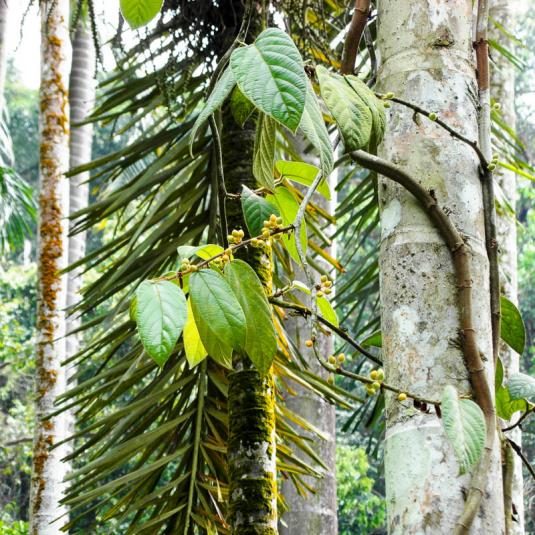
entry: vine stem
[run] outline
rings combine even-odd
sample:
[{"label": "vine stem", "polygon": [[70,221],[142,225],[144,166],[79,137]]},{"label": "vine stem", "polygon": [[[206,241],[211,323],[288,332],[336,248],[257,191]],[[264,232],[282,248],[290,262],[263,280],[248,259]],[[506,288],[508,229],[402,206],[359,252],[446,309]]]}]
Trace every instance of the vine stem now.
[{"label": "vine stem", "polygon": [[510,426],[502,429],[503,433],[504,432],[510,431],[520,426],[525,419],[535,412],[535,405],[532,405],[532,406],[528,408],[524,414],[519,418],[517,422]]},{"label": "vine stem", "polygon": [[[318,316],[318,321],[334,332],[341,338],[354,348],[361,354],[378,365],[382,365],[382,361],[377,357],[365,349],[355,340],[349,335],[345,329],[336,326],[321,316]],[[312,314],[311,309],[306,306],[279,300],[274,297],[272,297],[268,300],[273,304],[280,307],[292,310],[300,314],[304,317],[307,317]]]},{"label": "vine stem", "polygon": [[526,457],[522,451],[521,447],[509,438],[506,438],[507,442],[511,445],[512,448],[517,454],[519,456],[526,467],[531,476],[535,479],[535,470]]},{"label": "vine stem", "polygon": [[367,23],[368,16],[370,9],[370,0],[355,0],[355,5],[352,18],[345,41],[341,66],[341,70],[342,74],[351,74],[354,69],[361,38]]},{"label": "vine stem", "polygon": [[348,155],[359,164],[392,180],[404,187],[418,200],[443,237],[451,253],[456,275],[456,279],[459,290],[459,307],[463,355],[474,393],[475,399],[484,414],[486,426],[485,446],[478,464],[474,470],[468,495],[463,513],[455,528],[455,535],[467,534],[480,506],[486,483],[495,439],[496,415],[490,388],[477,343],[473,317],[471,263],[470,251],[463,238],[450,219],[439,206],[433,193],[428,191],[407,173],[388,161],[362,151],[354,151]]}]

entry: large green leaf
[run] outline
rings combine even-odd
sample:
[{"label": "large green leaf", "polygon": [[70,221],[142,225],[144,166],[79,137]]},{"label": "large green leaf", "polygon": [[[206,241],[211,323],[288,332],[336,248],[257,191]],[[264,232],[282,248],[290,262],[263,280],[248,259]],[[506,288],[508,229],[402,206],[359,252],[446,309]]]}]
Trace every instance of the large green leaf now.
[{"label": "large green leaf", "polygon": [[380,330],[379,330],[372,333],[363,340],[362,339],[361,345],[364,347],[369,347],[369,346],[382,348],[382,334]]},{"label": "large green leaf", "polygon": [[176,285],[168,281],[161,281],[155,282],[143,281],[136,290],[137,305],[135,311],[136,320],[141,341],[147,353],[161,366],[165,363],[173,350],[184,326],[187,315],[186,299],[182,290]]},{"label": "large green leaf", "polygon": [[230,104],[231,108],[231,112],[234,118],[238,124],[242,127],[253,112],[255,108],[253,104],[245,97],[237,85],[232,92]]},{"label": "large green leaf", "polygon": [[235,50],[231,55],[230,64],[241,91],[253,104],[263,112],[295,132],[300,122],[304,110],[306,94],[306,78],[301,57],[291,38],[284,32],[277,28],[269,28],[260,34],[253,44]]},{"label": "large green leaf", "polygon": [[192,368],[206,358],[207,352],[201,340],[195,321],[191,305],[191,299],[188,297],[187,304],[187,319],[184,327],[183,338],[186,357],[191,368]]},{"label": "large green leaf", "polygon": [[261,282],[253,269],[246,263],[240,260],[234,260],[225,266],[224,274],[239,302],[245,314],[247,321],[247,327],[245,347],[245,352],[258,370],[262,373],[266,373],[270,368],[277,349],[277,340],[272,318],[271,308],[268,302]]},{"label": "large green leaf", "polygon": [[358,150],[368,146],[371,136],[373,119],[371,110],[349,85],[341,75],[331,74],[323,66],[318,66],[316,70],[320,84],[321,95],[334,118],[342,134],[346,151]]},{"label": "large green leaf", "polygon": [[163,0],[120,0],[120,6],[121,12],[124,18],[132,28],[138,28],[147,24],[159,13],[163,4]]},{"label": "large green leaf", "polygon": [[219,109],[231,92],[236,83],[233,72],[229,67],[223,73],[217,82],[209,96],[203,108],[197,117],[190,134],[190,153],[195,139],[196,134],[201,125],[205,123],[214,112]]},{"label": "large green leaf", "polygon": [[468,472],[478,461],[484,446],[485,441],[486,427],[483,412],[475,402],[467,399],[460,399],[454,386],[448,385],[444,389],[441,401],[442,421],[446,434],[454,449],[455,455],[460,467],[460,475]]},{"label": "large green leaf", "polygon": [[245,222],[251,236],[257,236],[261,234],[264,225],[264,221],[268,220],[272,214],[279,216],[280,214],[278,208],[268,202],[262,197],[256,194],[251,190],[245,186],[242,186],[241,201]]},{"label": "large green leaf", "polygon": [[[273,195],[267,195],[265,200],[277,207],[283,220],[283,225],[288,226],[294,224],[299,207],[299,203],[288,189],[284,187],[277,187]],[[301,263],[297,250],[294,232],[282,237],[282,242],[288,251],[290,255],[296,262]],[[306,252],[307,242],[306,222],[304,220],[300,232],[301,247],[304,253]]]},{"label": "large green leaf", "polygon": [[271,118],[261,112],[257,125],[254,148],[253,167],[253,174],[260,185],[269,190],[273,191],[275,187],[274,178],[274,161],[276,133],[276,122]]},{"label": "large green leaf", "polygon": [[514,350],[521,355],[524,352],[526,336],[524,323],[518,308],[509,300],[502,295],[500,299],[501,317],[501,338]]},{"label": "large green leaf", "polygon": [[510,376],[508,383],[508,389],[513,400],[527,399],[531,401],[535,396],[535,378],[522,373],[515,373]]},{"label": "large green leaf", "polygon": [[304,135],[319,152],[322,174],[326,180],[334,167],[333,150],[329,134],[324,122],[322,113],[310,81],[307,78],[307,90],[305,106],[299,127]]},{"label": "large green leaf", "polygon": [[[320,170],[316,166],[303,162],[298,162],[279,160],[276,163],[276,167],[281,175],[291,181],[299,183],[310,187]],[[326,198],[328,201],[331,198],[329,186],[326,180],[322,180],[319,185],[316,191]]]},{"label": "large green leaf", "polygon": [[190,297],[194,318],[203,344],[210,356],[225,366],[231,369],[232,363],[231,359],[233,350],[243,350],[245,346],[246,334],[246,319],[242,308],[231,287],[221,274],[211,269],[205,269],[192,274],[190,278]]},{"label": "large green leaf", "polygon": [[223,252],[224,248],[219,245],[213,244],[205,244],[203,245],[195,246],[191,246],[187,245],[178,247],[177,250],[180,259],[190,258],[195,255],[204,260],[206,260]]},{"label": "large green leaf", "polygon": [[378,99],[375,95],[365,83],[355,76],[349,75],[344,78],[350,86],[368,107],[372,115],[372,128],[370,140],[370,148],[374,151],[382,140],[385,132],[386,124],[385,109],[382,101]]},{"label": "large green leaf", "polygon": [[501,386],[496,389],[496,411],[499,417],[505,420],[510,420],[514,413],[526,409],[526,401],[523,399],[512,399],[508,388]]}]

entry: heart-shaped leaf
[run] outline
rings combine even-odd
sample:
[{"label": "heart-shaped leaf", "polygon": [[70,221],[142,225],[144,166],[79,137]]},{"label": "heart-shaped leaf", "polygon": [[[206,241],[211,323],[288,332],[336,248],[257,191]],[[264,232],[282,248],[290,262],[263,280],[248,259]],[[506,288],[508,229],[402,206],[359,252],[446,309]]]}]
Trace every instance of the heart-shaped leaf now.
[{"label": "heart-shaped leaf", "polygon": [[459,399],[456,389],[449,384],[444,390],[441,401],[442,421],[446,434],[454,449],[455,455],[460,467],[460,474],[466,473],[476,464],[479,459],[485,443],[486,428],[484,416],[480,407],[473,401],[466,399]]},{"label": "heart-shaped leaf", "polygon": [[274,163],[276,130],[276,123],[273,119],[266,115],[261,113],[257,124],[254,148],[253,167],[253,174],[260,185],[271,191],[275,189],[274,176]]},{"label": "heart-shaped leaf", "polygon": [[133,29],[138,28],[147,24],[160,12],[163,4],[163,0],[120,0],[120,8],[122,15],[124,18]]},{"label": "heart-shaped leaf", "polygon": [[187,299],[187,319],[184,328],[183,338],[184,342],[184,349],[190,368],[192,368],[206,358],[207,352],[201,340],[195,321],[191,305],[191,299]]},{"label": "heart-shaped leaf", "polygon": [[242,128],[247,120],[251,115],[255,109],[253,104],[244,96],[240,89],[236,86],[232,92],[230,104],[232,114],[235,120]]},{"label": "heart-shaped leaf", "polygon": [[508,388],[501,386],[496,390],[496,411],[499,417],[505,420],[510,420],[514,413],[520,411],[525,410],[527,405],[525,399],[512,399]]},{"label": "heart-shaped leaf", "polygon": [[318,151],[320,158],[322,174],[326,181],[334,166],[333,153],[333,149],[327,128],[326,128],[322,113],[310,81],[307,78],[307,90],[305,106],[299,127],[300,130],[309,141]]},{"label": "heart-shaped leaf", "polygon": [[234,260],[225,266],[224,274],[239,302],[247,319],[247,329],[245,345],[245,352],[258,370],[262,373],[266,373],[269,369],[277,350],[277,339],[272,320],[271,309],[261,282],[252,267],[240,260]]},{"label": "heart-shaped leaf", "polygon": [[330,74],[323,66],[318,66],[316,70],[320,84],[321,96],[335,120],[342,134],[346,151],[358,150],[368,146],[371,137],[373,120],[371,110],[351,87],[344,77],[336,74]]},{"label": "heart-shaped leaf", "polygon": [[269,219],[272,214],[279,216],[279,211],[277,207],[269,203],[262,197],[256,194],[251,190],[245,186],[242,186],[241,201],[243,213],[247,228],[251,236],[257,236],[261,234],[264,225],[263,222]]},{"label": "heart-shaped leaf", "polygon": [[246,335],[246,319],[242,308],[231,287],[221,274],[211,269],[206,269],[193,273],[190,277],[190,298],[194,317],[202,343],[210,356],[228,368],[232,367],[231,359],[233,350],[244,350]]},{"label": "heart-shaped leaf", "polygon": [[535,378],[522,373],[515,373],[510,376],[508,383],[508,389],[512,399],[516,400],[523,399],[527,399],[531,401],[535,396]]},{"label": "heart-shaped leaf", "polygon": [[300,54],[292,40],[286,33],[277,28],[269,28],[261,33],[253,44],[234,50],[230,59],[230,65],[241,91],[257,108],[294,132],[299,125],[304,110],[306,95],[306,76]]},{"label": "heart-shaped leaf", "polygon": [[135,316],[141,341],[147,353],[161,366],[165,363],[172,352],[183,329],[187,315],[186,299],[182,290],[176,285],[168,281],[143,281],[136,290],[136,299]]},{"label": "heart-shaped leaf", "polygon": [[502,295],[500,299],[501,317],[501,330],[500,334],[502,339],[515,351],[519,354],[524,352],[526,336],[524,323],[518,308],[512,302]]},{"label": "heart-shaped leaf", "polygon": [[223,103],[230,94],[236,83],[233,72],[229,67],[223,73],[217,82],[209,96],[204,107],[199,114],[191,130],[190,137],[190,152],[198,130],[209,118],[216,110],[220,108]]}]

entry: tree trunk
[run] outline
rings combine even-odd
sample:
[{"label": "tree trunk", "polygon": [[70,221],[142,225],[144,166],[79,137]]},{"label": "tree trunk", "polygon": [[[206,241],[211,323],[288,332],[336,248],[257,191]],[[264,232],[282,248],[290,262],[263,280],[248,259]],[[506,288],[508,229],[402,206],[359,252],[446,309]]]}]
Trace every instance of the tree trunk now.
[{"label": "tree trunk", "polygon": [[[460,347],[460,330],[458,296],[450,252],[415,198],[384,178],[380,180],[381,231],[380,278],[382,313],[383,353],[387,381],[429,398],[439,398],[445,385],[452,384],[462,394],[470,393],[468,374]],[[471,0],[401,0],[393,10],[389,1],[378,2],[378,45],[382,61],[379,86],[383,92],[395,91],[397,95],[435,113],[470,139],[478,140],[476,98],[477,92],[472,47],[473,16]],[[472,148],[456,140],[434,123],[406,108],[394,104],[380,153],[408,172],[436,195],[439,205],[448,210],[456,226],[470,241],[472,267],[473,317],[479,349],[484,356],[489,383],[494,379],[489,299],[488,262],[485,248],[482,197],[477,158]],[[459,467],[434,410],[424,413],[386,393],[385,477],[389,534],[452,533],[464,507],[464,491],[470,486],[470,475],[459,476]],[[503,500],[498,445],[496,440],[481,511],[474,522],[471,533],[500,534],[504,532]]]},{"label": "tree trunk", "polygon": [[40,4],[42,23],[40,110],[40,187],[39,206],[40,210],[38,260],[39,295],[38,300],[36,366],[36,416],[31,489],[30,518],[30,534],[35,535],[51,535],[59,533],[59,524],[50,522],[67,511],[58,503],[63,494],[65,466],[61,461],[65,451],[63,447],[50,448],[66,436],[66,416],[60,415],[44,420],[53,410],[56,397],[65,391],[65,371],[60,364],[66,355],[65,334],[66,277],[58,272],[66,266],[67,254],[66,225],[62,219],[68,214],[68,184],[63,175],[69,165],[69,131],[68,76],[70,63],[69,14],[69,0],[42,0]]},{"label": "tree trunk", "polygon": [[[514,303],[518,303],[517,252],[517,244],[516,219],[505,213],[497,213],[497,231],[501,277],[500,285],[501,293]],[[514,102],[515,98],[515,68],[502,54],[493,53],[493,68],[491,74],[491,95],[501,106],[501,113],[506,124],[514,130],[516,122]],[[512,501],[516,511],[509,535],[520,535],[524,533],[524,516],[522,462],[516,453],[513,457],[514,466],[513,477]],[[490,18],[497,21],[514,34],[515,19],[514,14],[514,3],[510,0],[490,0]],[[514,209],[516,201],[516,174],[499,166],[494,173],[495,179],[509,203]],[[500,346],[500,355],[504,368],[505,377],[519,371],[519,355],[503,342]],[[491,36],[514,53],[514,42],[508,40],[504,34],[491,26]],[[507,435],[518,444],[521,444],[522,434],[520,426]],[[519,418],[519,413],[512,418],[510,425]],[[509,516],[512,512],[506,512]]]},{"label": "tree trunk", "polygon": [[[277,534],[277,497],[275,419],[275,386],[272,372],[262,375],[256,370],[247,356],[236,353],[233,359],[233,370],[229,375],[228,411],[229,415],[229,438],[228,453],[230,486],[229,493],[229,513],[231,532],[235,535],[273,535]],[[254,120],[249,119],[242,130],[234,120],[229,110],[225,110],[223,118],[223,152],[226,186],[229,192],[241,193],[241,186],[255,187],[252,169],[255,128]],[[255,270],[267,291],[271,293],[271,280],[272,260],[271,249],[265,248],[248,248],[243,257]],[[229,229],[242,229],[247,233],[239,200],[231,199],[226,203]]]},{"label": "tree trunk", "polygon": [[[281,491],[289,510],[283,515],[279,528],[281,535],[291,535],[304,532],[308,535],[337,535],[338,529],[336,483],[336,407],[298,384],[293,383],[292,388],[296,394],[287,397],[285,403],[288,408],[323,432],[329,439],[321,441],[314,436],[315,450],[327,467],[323,480],[308,481],[316,489],[316,493],[305,498],[297,493],[295,486],[289,478],[281,482]],[[305,337],[300,337],[300,330],[303,325],[303,319],[289,316],[285,322],[285,329],[296,343],[301,354],[307,354],[308,350],[305,346]],[[316,342],[319,354],[327,356],[334,353],[334,335],[327,336],[318,331]],[[335,180],[331,184],[332,199],[328,202],[322,198],[316,198],[316,202],[330,213],[334,213],[334,208],[336,201]],[[320,376],[326,377],[326,370],[311,358],[310,367],[311,371]],[[307,282],[302,270],[295,264],[295,279]],[[318,166],[317,158],[305,158],[305,161]],[[330,255],[335,256],[334,245],[327,249]],[[330,266],[317,258],[318,264],[323,265],[328,270]],[[301,142],[300,151],[304,155],[306,144]],[[326,235],[332,234],[327,230]],[[331,177],[336,175],[332,172]],[[299,433],[303,434],[302,428]]]},{"label": "tree trunk", "polygon": [[[71,129],[70,146],[70,169],[74,168],[90,161],[91,157],[93,124],[91,123],[81,126],[73,126],[87,118],[94,104],[95,90],[93,75],[95,56],[93,39],[85,24],[84,20],[80,17],[73,41],[73,54],[69,85]],[[88,187],[89,171],[72,176],[69,181],[70,199],[69,213],[72,214],[87,206],[88,198]],[[84,257],[86,245],[86,233],[82,232],[70,237],[68,244],[68,265],[72,264]],[[68,272],[67,291],[67,309],[73,307],[79,299],[78,293],[80,289],[82,268],[80,267]],[[79,349],[79,336],[76,334],[67,336],[67,355],[71,356],[77,353]],[[80,326],[80,318],[76,315],[68,315],[67,320],[67,334]]]},{"label": "tree trunk", "polygon": [[9,7],[9,0],[0,1],[0,112],[1,114],[3,109],[5,80],[7,65],[7,42],[6,38]]}]

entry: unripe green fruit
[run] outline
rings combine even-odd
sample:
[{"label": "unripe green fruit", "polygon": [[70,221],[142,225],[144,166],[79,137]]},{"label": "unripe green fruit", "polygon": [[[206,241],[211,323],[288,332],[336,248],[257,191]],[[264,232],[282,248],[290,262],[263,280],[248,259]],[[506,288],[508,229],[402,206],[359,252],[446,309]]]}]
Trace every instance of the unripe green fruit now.
[{"label": "unripe green fruit", "polygon": [[372,370],[370,373],[370,377],[372,380],[376,380],[378,375],[378,374],[377,370]]},{"label": "unripe green fruit", "polygon": [[375,390],[379,390],[381,388],[381,384],[377,381],[375,381],[372,386],[373,386]]},{"label": "unripe green fruit", "polygon": [[391,107],[391,104],[388,102],[384,102],[383,104],[384,108],[388,108],[387,109]]},{"label": "unripe green fruit", "polygon": [[376,392],[374,388],[370,385],[369,384],[366,388],[366,391],[369,396],[371,396],[375,395]]},{"label": "unripe green fruit", "polygon": [[309,339],[308,341],[307,339],[305,343],[306,347],[310,347],[309,348],[313,346],[313,341]]},{"label": "unripe green fruit", "polygon": [[334,365],[335,363],[336,365],[336,359],[334,355],[330,355],[328,358],[329,363]]},{"label": "unripe green fruit", "polygon": [[383,381],[385,376],[384,377],[384,373],[383,369],[378,369],[377,372],[377,380],[379,381]]},{"label": "unripe green fruit", "polygon": [[400,401],[401,402],[406,400],[407,398],[407,394],[403,392],[398,395],[398,401]]},{"label": "unripe green fruit", "polygon": [[392,92],[388,92],[385,96],[386,99],[391,99],[395,97],[395,94]]},{"label": "unripe green fruit", "polygon": [[334,375],[332,374],[330,374],[327,379],[329,384],[334,384]]},{"label": "unripe green fruit", "polygon": [[345,361],[345,355],[346,354],[342,353],[338,355],[338,360],[341,364],[342,363]]},{"label": "unripe green fruit", "polygon": [[433,112],[429,114],[428,118],[432,121],[436,121],[437,119],[437,114]]},{"label": "unripe green fruit", "polygon": [[488,167],[487,167],[490,172],[491,170],[491,172],[495,170],[496,166],[496,164],[492,162],[489,165],[488,163]]}]

